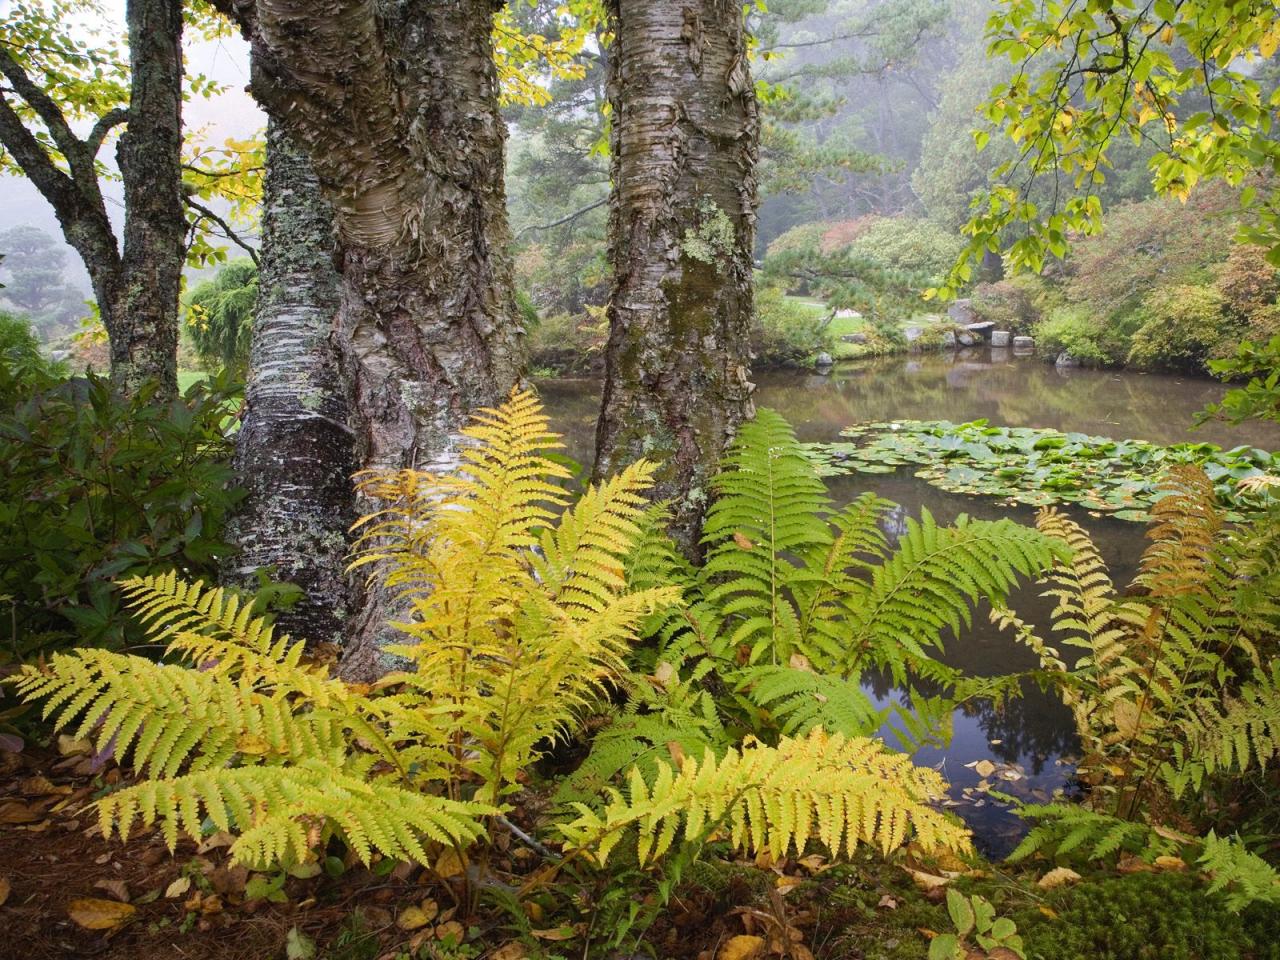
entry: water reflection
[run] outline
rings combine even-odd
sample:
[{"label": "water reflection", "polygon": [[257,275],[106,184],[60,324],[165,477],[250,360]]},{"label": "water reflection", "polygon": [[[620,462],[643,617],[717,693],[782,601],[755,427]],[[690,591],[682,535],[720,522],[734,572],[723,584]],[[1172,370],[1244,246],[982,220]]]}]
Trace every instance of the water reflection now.
[{"label": "water reflection", "polygon": [[[1001,426],[1032,426],[1165,443],[1202,439],[1228,447],[1243,443],[1280,450],[1280,427],[1264,424],[1191,426],[1195,412],[1222,396],[1221,384],[1192,378],[1073,369],[1064,370],[1003,351],[967,350],[958,354],[889,359],[838,369],[828,377],[801,373],[758,375],[757,404],[775,408],[792,422],[802,440],[834,440],[846,425],[866,420],[945,419],[960,422],[984,417]],[[976,789],[982,782],[1024,799],[1044,800],[1068,784],[1074,740],[1069,714],[1054,697],[1033,688],[999,709],[988,703],[972,704],[954,714],[952,740],[946,749],[921,748],[916,761],[939,768],[949,779],[955,808],[974,828],[981,847],[994,856],[1007,852],[1020,834],[1022,824]],[[944,524],[962,513],[984,519],[1008,518],[1033,523],[1035,508],[941,491],[901,470],[890,475],[837,477],[828,482],[833,499],[841,505],[869,489],[901,506],[884,518],[885,533],[894,541],[904,532],[906,519],[927,508]],[[979,610],[972,628],[944,639],[943,661],[974,675],[989,676],[1036,667],[1034,655],[989,624],[986,610]],[[585,465],[591,463],[600,392],[598,381],[548,381],[538,385],[557,431],[564,433],[568,454]],[[1145,546],[1142,526],[1074,511],[1074,517],[1090,531],[1117,582],[1127,583]],[[1033,588],[1023,588],[1012,601],[1023,618],[1044,629],[1052,606]],[[882,704],[897,694],[885,682],[868,684]],[[994,781],[973,768],[984,760],[999,767]]]}]

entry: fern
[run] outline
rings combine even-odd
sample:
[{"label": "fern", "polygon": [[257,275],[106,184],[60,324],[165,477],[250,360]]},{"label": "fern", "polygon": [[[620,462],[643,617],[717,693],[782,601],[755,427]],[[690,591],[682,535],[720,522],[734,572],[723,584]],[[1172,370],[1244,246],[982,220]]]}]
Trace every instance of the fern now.
[{"label": "fern", "polygon": [[929,805],[944,794],[944,783],[934,771],[915,767],[904,756],[887,752],[876,740],[831,736],[816,728],[803,738],[783,738],[775,748],[752,742],[719,758],[709,750],[700,761],[688,758],[679,770],[662,763],[651,780],[632,767],[624,792],[613,790],[603,812],[578,804],[579,818],[560,827],[571,847],[590,851],[601,866],[631,827],[637,832],[637,858],[643,865],[663,855],[679,837],[696,845],[711,835],[722,835],[737,849],[763,851],[780,858],[792,849],[800,853],[814,839],[834,856],[850,855],[863,843],[887,853],[913,837],[926,848],[968,850],[967,833]]},{"label": "fern", "polygon": [[1263,859],[1248,851],[1238,838],[1219,838],[1211,831],[1204,839],[1204,850],[1198,862],[1202,870],[1211,877],[1209,893],[1223,893],[1228,909],[1238,911],[1255,902],[1275,904],[1280,903],[1280,873]]},{"label": "fern", "polygon": [[1074,854],[1083,860],[1100,860],[1122,853],[1139,854],[1149,861],[1178,850],[1177,842],[1158,834],[1145,824],[1125,820],[1075,804],[1052,803],[1020,805],[1014,812],[1021,818],[1033,821],[1035,825],[1007,857],[1010,862],[1019,862],[1037,854],[1052,857],[1064,857]]},{"label": "fern", "polygon": [[883,725],[889,713],[887,709],[877,707],[857,682],[798,668],[763,666],[743,670],[736,674],[740,685],[748,691],[752,702],[767,710],[784,734],[790,736],[805,734],[816,727],[846,736],[870,736]]}]

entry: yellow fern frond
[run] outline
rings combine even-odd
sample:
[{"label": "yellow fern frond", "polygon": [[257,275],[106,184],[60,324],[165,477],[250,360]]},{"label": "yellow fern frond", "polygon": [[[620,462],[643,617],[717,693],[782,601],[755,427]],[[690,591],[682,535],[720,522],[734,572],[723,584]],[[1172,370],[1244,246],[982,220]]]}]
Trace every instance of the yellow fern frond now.
[{"label": "yellow fern frond", "polygon": [[176,778],[150,780],[109,794],[97,803],[103,836],[117,832],[123,841],[139,821],[144,827],[159,821],[170,850],[183,834],[199,840],[205,817],[218,829],[239,834],[229,851],[236,861],[252,868],[303,862],[318,842],[313,832],[317,824],[330,823],[366,864],[375,851],[393,858],[429,863],[423,844],[427,840],[450,844],[471,843],[482,831],[481,818],[499,811],[484,804],[455,801],[418,792],[387,781],[350,776],[323,763],[310,761],[289,768],[256,766],[203,771]]},{"label": "yellow fern frond", "polygon": [[701,761],[688,758],[678,772],[664,763],[649,780],[635,767],[629,772],[626,793],[614,790],[601,813],[577,803],[578,819],[561,827],[571,847],[589,852],[602,866],[630,826],[638,830],[637,858],[646,865],[665,853],[680,835],[694,843],[714,834],[725,836],[736,848],[784,856],[790,849],[800,853],[814,839],[834,856],[851,853],[863,843],[887,853],[913,838],[928,849],[968,850],[969,833],[930,805],[944,796],[945,784],[935,771],[914,766],[906,756],[888,752],[880,741],[829,735],[817,727],[804,738],[783,738],[776,748],[756,743],[728,752],[719,760],[709,750]]}]

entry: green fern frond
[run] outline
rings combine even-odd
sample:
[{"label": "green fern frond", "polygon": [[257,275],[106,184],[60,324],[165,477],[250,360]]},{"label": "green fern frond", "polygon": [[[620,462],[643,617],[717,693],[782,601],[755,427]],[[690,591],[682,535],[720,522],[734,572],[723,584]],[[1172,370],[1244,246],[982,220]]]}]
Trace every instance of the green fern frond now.
[{"label": "green fern frond", "polygon": [[578,819],[560,827],[570,847],[590,852],[602,866],[629,828],[636,827],[638,860],[644,865],[663,855],[680,836],[696,845],[711,835],[723,835],[736,849],[766,851],[778,859],[792,849],[801,852],[812,839],[834,855],[850,854],[863,843],[887,853],[913,837],[926,849],[968,850],[968,833],[929,805],[944,795],[944,783],[935,771],[913,766],[904,756],[887,752],[878,741],[827,734],[817,727],[805,738],[782,740],[776,748],[754,743],[717,757],[708,751],[700,761],[688,757],[679,771],[664,763],[650,780],[634,767],[628,777],[626,792],[612,791],[602,812],[577,804]]},{"label": "green fern frond", "polygon": [[1237,837],[1219,837],[1212,831],[1203,839],[1204,851],[1198,862],[1200,868],[1211,877],[1209,892],[1223,894],[1228,909],[1237,912],[1255,902],[1280,904],[1280,873],[1263,859],[1250,852]]},{"label": "green fern frond", "polygon": [[857,681],[792,667],[760,666],[744,669],[735,675],[739,689],[744,691],[750,701],[768,712],[783,734],[789,736],[804,735],[816,727],[848,737],[873,735],[885,721],[889,711],[876,706]]},{"label": "green fern frond", "polygon": [[1158,834],[1145,824],[1126,820],[1098,812],[1077,804],[1052,803],[1021,805],[1013,811],[1020,817],[1036,824],[1007,858],[1011,862],[1019,862],[1039,853],[1050,858],[1075,854],[1080,860],[1099,860],[1124,852],[1141,855],[1146,860],[1175,852],[1178,846],[1175,842]]},{"label": "green fern frond", "polygon": [[845,671],[852,676],[873,665],[888,670],[898,683],[905,683],[912,664],[929,660],[927,648],[940,646],[940,633],[948,628],[956,632],[971,622],[971,607],[984,598],[1001,605],[1019,578],[1042,574],[1066,553],[1060,544],[1041,533],[1008,520],[973,521],[962,515],[952,527],[939,527],[926,509],[918,522],[910,519],[896,551],[884,564],[873,567],[871,581],[845,601],[851,617]]}]

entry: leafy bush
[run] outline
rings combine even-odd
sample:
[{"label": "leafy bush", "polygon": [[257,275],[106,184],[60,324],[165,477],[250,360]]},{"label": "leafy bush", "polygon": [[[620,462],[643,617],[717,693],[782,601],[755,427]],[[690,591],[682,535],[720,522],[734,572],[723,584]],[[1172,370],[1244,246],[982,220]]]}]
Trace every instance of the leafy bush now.
[{"label": "leafy bush", "polygon": [[539,317],[535,323],[527,323],[526,346],[531,367],[566,375],[581,375],[602,367],[604,347],[607,339],[607,323],[604,307],[588,307],[581,314],[553,313]]},{"label": "leafy bush", "polygon": [[854,258],[863,257],[890,270],[909,271],[922,274],[927,278],[929,287],[940,284],[964,247],[963,239],[950,230],[928,220],[906,217],[880,217],[874,219],[846,249]]},{"label": "leafy bush", "polygon": [[1033,329],[1039,351],[1050,358],[1064,352],[1087,365],[1108,366],[1123,363],[1129,348],[1129,342],[1124,330],[1108,324],[1094,315],[1088,305],[1065,305],[1054,308]]},{"label": "leafy bush", "polygon": [[1016,333],[1028,333],[1041,317],[1042,303],[1045,298],[1044,282],[1038,277],[1027,273],[1006,279],[977,285],[971,294],[971,308],[977,320],[994,322],[998,328]]},{"label": "leafy bush", "polygon": [[232,485],[231,444],[223,426],[232,389],[226,380],[196,385],[170,404],[157,404],[149,387],[122,402],[107,380],[96,377],[66,381],[43,379],[25,382],[16,401],[0,371],[0,393],[9,397],[11,406],[0,414],[0,460],[6,464],[0,483],[0,593],[13,608],[0,617],[0,636],[24,654],[70,640],[116,647],[139,642],[141,633],[123,610],[114,579],[176,568],[191,576],[210,575],[229,548],[222,540],[223,523],[241,494]]},{"label": "leafy bush", "polygon": [[818,311],[787,299],[780,289],[770,286],[757,290],[755,298],[756,321],[753,330],[753,352],[760,363],[768,365],[799,365],[811,360],[814,355],[830,347],[830,338],[825,328],[823,315]]},{"label": "leafy bush", "polygon": [[1222,295],[1208,286],[1177,285],[1158,288],[1146,297],[1138,314],[1141,324],[1133,335],[1127,360],[1130,365],[1145,369],[1169,369],[1195,373],[1205,371],[1207,360],[1224,352],[1224,345],[1232,341],[1233,326],[1228,317]]},{"label": "leafy bush", "polygon": [[221,268],[213,279],[200,283],[188,296],[186,302],[186,324],[202,366],[211,371],[225,368],[242,377],[247,368],[254,312],[258,293],[258,269],[252,261],[244,259],[234,261]]},{"label": "leafy bush", "polygon": [[0,406],[9,407],[28,384],[41,383],[64,373],[63,365],[51,361],[42,353],[40,341],[29,321],[0,309]]}]

